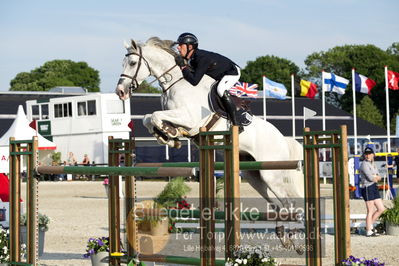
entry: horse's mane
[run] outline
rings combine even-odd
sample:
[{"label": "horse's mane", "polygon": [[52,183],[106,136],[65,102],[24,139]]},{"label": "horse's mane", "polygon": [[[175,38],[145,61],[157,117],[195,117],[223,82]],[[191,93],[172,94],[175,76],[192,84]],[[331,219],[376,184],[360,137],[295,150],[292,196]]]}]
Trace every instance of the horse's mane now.
[{"label": "horse's mane", "polygon": [[162,40],[158,37],[152,37],[147,40],[146,45],[149,45],[161,48],[162,49],[174,56],[176,56],[176,51],[171,47],[174,45],[174,41],[170,40]]}]

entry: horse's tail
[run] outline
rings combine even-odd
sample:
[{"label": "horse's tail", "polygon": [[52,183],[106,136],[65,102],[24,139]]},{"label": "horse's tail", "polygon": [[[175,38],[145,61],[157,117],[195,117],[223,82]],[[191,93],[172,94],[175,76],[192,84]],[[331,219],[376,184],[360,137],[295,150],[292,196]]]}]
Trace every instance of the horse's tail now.
[{"label": "horse's tail", "polygon": [[285,137],[286,140],[289,148],[289,159],[292,160],[303,160],[303,146],[296,140],[292,137]]},{"label": "horse's tail", "polygon": [[[302,169],[297,169],[299,170],[287,170],[289,182],[295,184],[294,190],[296,190],[294,194],[301,198],[304,197],[304,182]],[[289,151],[289,160],[303,160],[303,146],[297,141],[292,137],[285,137]]]}]

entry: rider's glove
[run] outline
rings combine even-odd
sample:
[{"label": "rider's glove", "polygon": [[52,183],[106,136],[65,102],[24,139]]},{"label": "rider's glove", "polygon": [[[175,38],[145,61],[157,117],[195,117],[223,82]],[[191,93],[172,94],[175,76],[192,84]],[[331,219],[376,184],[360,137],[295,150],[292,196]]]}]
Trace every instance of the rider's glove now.
[{"label": "rider's glove", "polygon": [[176,64],[181,68],[185,66],[186,66],[186,64],[183,57],[179,56],[176,56],[175,59]]}]

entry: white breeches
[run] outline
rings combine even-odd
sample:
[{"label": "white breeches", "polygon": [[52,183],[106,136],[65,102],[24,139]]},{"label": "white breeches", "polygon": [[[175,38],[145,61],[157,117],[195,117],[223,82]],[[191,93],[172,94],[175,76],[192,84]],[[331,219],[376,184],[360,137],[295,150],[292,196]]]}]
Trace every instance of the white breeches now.
[{"label": "white breeches", "polygon": [[220,97],[222,97],[225,91],[229,89],[239,80],[241,72],[240,73],[240,68],[236,66],[236,67],[238,74],[236,75],[225,75],[220,81],[217,88],[217,92]]}]

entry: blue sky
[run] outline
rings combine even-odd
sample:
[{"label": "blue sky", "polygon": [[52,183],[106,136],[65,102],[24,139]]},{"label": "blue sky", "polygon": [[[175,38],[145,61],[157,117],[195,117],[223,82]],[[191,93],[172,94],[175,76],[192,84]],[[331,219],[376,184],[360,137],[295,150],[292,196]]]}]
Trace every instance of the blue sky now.
[{"label": "blue sky", "polygon": [[325,51],[338,45],[353,44],[373,44],[384,50],[394,42],[399,41],[399,23],[398,19],[399,1],[395,0],[370,1],[366,0],[295,1],[287,0],[256,0],[172,1],[151,1],[117,0],[113,1],[77,0],[60,1],[50,0],[19,1],[3,0],[0,4],[0,91],[8,91],[10,81],[20,72],[28,72],[53,59],[67,59],[75,61],[84,61],[100,72],[101,83],[100,87],[102,92],[113,92],[120,73],[124,52],[123,41],[131,38],[140,41],[144,41],[153,36],[175,40],[180,33],[188,31],[197,35],[202,49],[214,51],[225,55],[243,67],[260,56],[273,55],[288,59],[303,68],[306,56],[313,52]]}]

